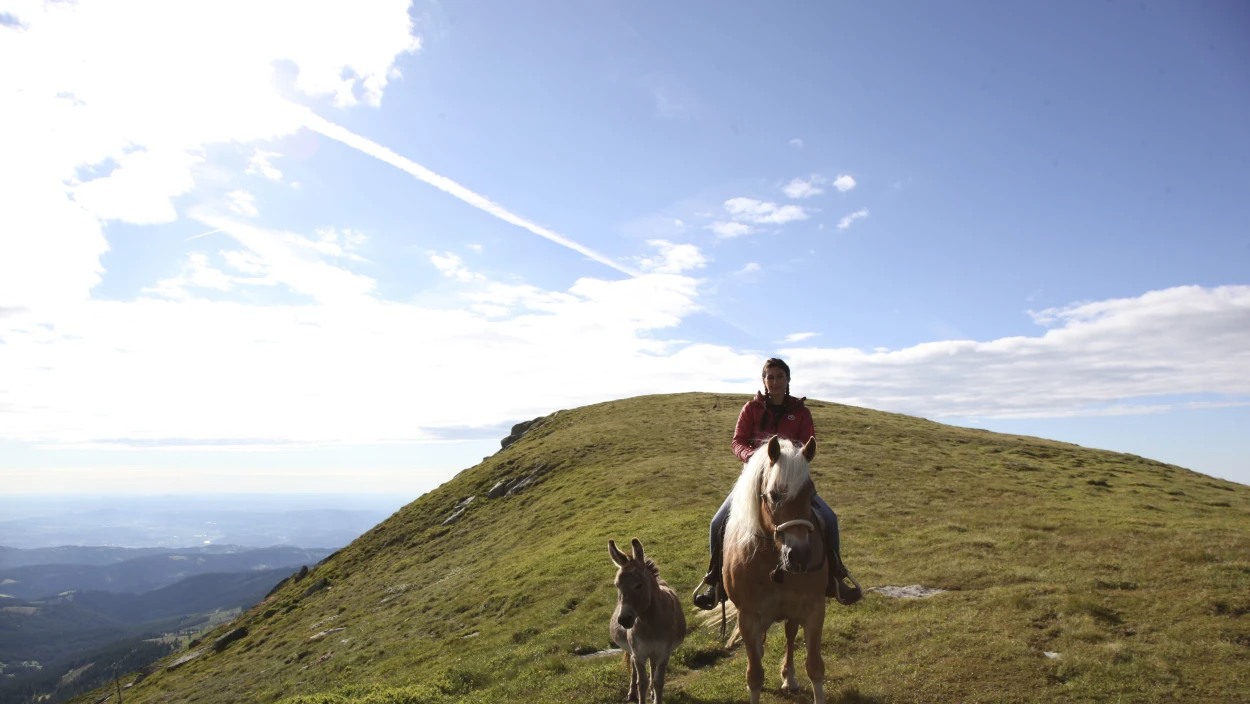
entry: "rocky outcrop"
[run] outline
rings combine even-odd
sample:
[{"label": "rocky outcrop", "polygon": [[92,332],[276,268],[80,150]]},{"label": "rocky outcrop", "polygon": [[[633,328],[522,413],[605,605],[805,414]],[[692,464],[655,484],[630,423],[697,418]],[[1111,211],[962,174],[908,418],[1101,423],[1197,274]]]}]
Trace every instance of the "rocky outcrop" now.
[{"label": "rocky outcrop", "polygon": [[199,649],[182,656],[167,665],[165,669],[168,671],[172,671],[177,669],[183,665],[203,655],[206,651],[206,649]]},{"label": "rocky outcrop", "polygon": [[494,499],[514,496],[534,484],[544,475],[550,471],[550,467],[542,462],[536,462],[533,470],[527,475],[497,482],[490,490],[487,495],[489,499]]},{"label": "rocky outcrop", "polygon": [[137,678],[125,686],[126,690],[139,683],[156,672],[160,669],[160,665],[156,663],[149,663],[138,668],[137,673]]},{"label": "rocky outcrop", "polygon": [[228,645],[248,635],[248,629],[244,627],[234,629],[219,637],[213,641],[212,647],[215,652],[220,652],[225,649]]},{"label": "rocky outcrop", "polygon": [[317,592],[327,588],[330,586],[329,582],[326,578],[321,578],[311,585],[303,594],[301,598],[306,598]]},{"label": "rocky outcrop", "polygon": [[544,419],[544,417],[539,417],[534,419],[516,424],[512,427],[509,435],[501,440],[501,450],[505,449],[520,439],[533,427]]},{"label": "rocky outcrop", "polygon": [[889,598],[906,599],[919,599],[928,598],[948,591],[943,589],[923,586],[916,583],[916,585],[898,586],[885,586],[869,588],[866,591],[879,593]]},{"label": "rocky outcrop", "polygon": [[444,526],[452,524],[459,520],[476,497],[470,496],[457,503],[452,512],[441,524]]}]

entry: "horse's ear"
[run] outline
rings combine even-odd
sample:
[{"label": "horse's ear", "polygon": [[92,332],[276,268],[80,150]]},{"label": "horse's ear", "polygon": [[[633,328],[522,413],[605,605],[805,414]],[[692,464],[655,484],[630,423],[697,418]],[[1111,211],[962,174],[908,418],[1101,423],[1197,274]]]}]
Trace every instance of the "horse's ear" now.
[{"label": "horse's ear", "polygon": [[608,543],[609,549],[609,554],[613,562],[622,568],[628,562],[629,558],[619,550],[613,540],[609,539]]},{"label": "horse's ear", "polygon": [[768,446],[768,455],[771,463],[776,463],[780,457],[781,453],[781,449],[778,436],[774,435],[770,440]]},{"label": "horse's ear", "polygon": [[633,559],[639,562],[645,562],[645,556],[642,545],[638,539],[632,539]]},{"label": "horse's ear", "polygon": [[802,452],[805,459],[810,463],[816,454],[817,443],[814,434],[803,447]]}]

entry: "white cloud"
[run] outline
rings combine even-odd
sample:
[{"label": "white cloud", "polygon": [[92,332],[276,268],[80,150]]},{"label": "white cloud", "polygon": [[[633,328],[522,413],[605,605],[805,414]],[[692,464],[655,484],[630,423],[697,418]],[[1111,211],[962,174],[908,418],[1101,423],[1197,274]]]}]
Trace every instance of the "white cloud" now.
[{"label": "white cloud", "polygon": [[194,211],[193,216],[202,223],[220,229],[244,247],[242,252],[222,253],[228,263],[245,273],[259,275],[259,278],[242,280],[242,282],[270,285],[279,284],[321,303],[341,305],[360,301],[370,297],[376,288],[376,282],[370,277],[354,273],[335,261],[327,261],[327,257],[350,258],[335,239],[327,239],[327,230],[320,231],[317,240],[291,232],[275,230],[234,221],[212,213]]},{"label": "white cloud", "polygon": [[863,208],[842,218],[839,222],[837,227],[840,229],[846,229],[850,227],[853,222],[859,219],[865,218],[869,216],[869,212],[867,208]]},{"label": "white cloud", "polygon": [[794,138],[789,141],[789,144],[797,148],[802,148],[804,145],[804,141],[800,138]]},{"label": "white cloud", "polygon": [[[189,287],[179,298],[143,297],[134,301],[88,301],[65,307],[52,319],[30,310],[0,317],[0,384],[7,412],[0,439],[53,444],[198,444],[397,442],[427,439],[442,427],[487,426],[592,402],[641,394],[690,390],[751,392],[740,380],[763,359],[725,346],[668,341],[661,336],[699,308],[697,280],[678,274],[648,274],[616,281],[581,279],[565,292],[486,281],[464,295],[474,310],[446,310],[361,296],[319,296],[313,304],[264,307],[204,299]],[[882,352],[817,347],[784,349],[803,395],[931,417],[1016,417],[1157,411],[1194,404],[1159,401],[1170,395],[1217,394],[1207,405],[1250,401],[1250,285],[1212,289],[1185,287],[1041,312],[1037,318],[1055,327],[1038,336],[982,341],[942,341]],[[262,256],[249,246],[245,265],[270,273],[287,254]],[[191,259],[190,268],[210,290],[226,285],[205,261]],[[474,404],[420,404],[414,398],[467,398]],[[317,251],[278,237],[278,244],[306,254]]]},{"label": "white cloud", "polygon": [[794,198],[806,198],[824,193],[824,189],[819,186],[829,181],[826,178],[817,174],[812,174],[807,180],[797,177],[784,187],[783,191],[787,197]]},{"label": "white cloud", "polygon": [[90,180],[70,188],[76,202],[101,219],[115,219],[137,224],[155,224],[171,222],[178,218],[171,199],[191,190],[194,184],[190,167],[202,162],[202,158],[179,150],[140,150],[121,155],[118,159],[118,167],[107,176]]},{"label": "white cloud", "polygon": [[368,242],[368,236],[360,231],[350,228],[346,228],[341,231],[334,227],[324,227],[316,230],[318,237],[316,241],[310,241],[312,247],[325,254],[336,257],[343,257],[350,260],[363,262],[368,260],[356,253]]},{"label": "white cloud", "polygon": [[24,29],[5,29],[0,48],[0,112],[6,119],[0,138],[0,190],[13,205],[0,210],[0,248],[0,307],[28,307],[83,299],[100,278],[99,258],[107,248],[100,220],[119,220],[139,224],[168,223],[177,217],[174,200],[191,192],[208,144],[272,139],[299,129],[303,114],[276,93],[276,64],[293,68],[294,91],[306,97],[332,97],[338,104],[379,103],[398,55],[417,49],[406,0],[304,3],[282,0],[258,4],[237,0],[166,3],[138,0],[103,3],[19,3],[8,11]]},{"label": "white cloud", "polygon": [[715,222],[708,226],[718,237],[725,238],[732,238],[750,234],[755,230],[752,227],[744,223],[736,222]]},{"label": "white cloud", "polygon": [[255,204],[255,199],[252,194],[244,190],[236,190],[226,194],[227,202],[227,207],[235,213],[248,217],[255,217],[259,214]]},{"label": "white cloud", "polygon": [[840,192],[846,192],[854,188],[857,184],[856,180],[851,175],[841,174],[834,180],[832,185]]},{"label": "white cloud", "polygon": [[964,341],[931,342],[892,352],[866,352],[854,349],[800,348],[784,351],[793,369],[802,370],[805,395],[929,417],[1042,417],[1149,412],[1193,406],[1192,402],[1159,403],[1161,397],[1209,394],[1230,398],[1219,403],[1243,403],[1250,398],[1250,286],[1233,286],[1210,289],[1193,286],[1150,292],[1139,297],[1089,303],[1035,313],[1035,320],[1053,327],[1039,337],[1010,337],[986,342]]},{"label": "white cloud", "polygon": [[229,291],[234,288],[233,277],[212,266],[209,262],[207,255],[201,252],[193,252],[188,255],[182,273],[175,277],[161,280],[152,288],[145,289],[145,293],[150,293],[167,298],[184,299],[192,295],[191,288],[210,289]]},{"label": "white cloud", "polygon": [[[586,403],[683,387],[728,390],[734,386],[721,380],[758,366],[759,360],[722,347],[664,340],[660,335],[697,310],[697,281],[679,274],[651,273],[615,281],[581,279],[565,292],[485,281],[464,296],[475,309],[441,309],[362,296],[321,296],[312,304],[260,306],[201,298],[201,289],[185,286],[178,297],[154,296],[131,301],[86,301],[59,311],[52,326],[34,311],[0,318],[0,384],[10,420],[0,425],[0,439],[57,445],[184,446],[245,446],[256,443],[406,442],[429,439],[439,428],[492,425]],[[279,256],[262,256],[249,246],[245,265],[271,272]],[[473,404],[413,403],[422,398],[474,398]],[[277,237],[277,244],[307,255],[317,250]],[[461,266],[448,254],[442,265],[456,277]],[[206,272],[206,262],[196,257],[190,266]],[[255,245],[256,233],[243,233],[243,240]]]},{"label": "white cloud", "polygon": [[685,271],[704,267],[708,261],[696,245],[688,244],[676,245],[665,240],[649,240],[647,244],[658,249],[658,256],[651,258],[637,257],[638,266],[642,271],[659,274],[679,274]]},{"label": "white cloud", "polygon": [[250,175],[260,175],[272,181],[279,182],[283,179],[281,171],[272,165],[270,161],[271,157],[282,156],[275,152],[268,152],[257,148],[250,159],[248,166],[245,172]]},{"label": "white cloud", "polygon": [[483,275],[470,271],[464,264],[460,257],[452,253],[445,253],[444,255],[430,254],[430,262],[447,277],[462,282],[469,282],[486,279]]},{"label": "white cloud", "polygon": [[749,262],[741,269],[736,272],[738,275],[753,273],[762,270],[759,264],[755,262]]},{"label": "white cloud", "polygon": [[476,253],[481,254],[483,251],[483,246],[479,244],[466,244],[468,248]]},{"label": "white cloud", "polygon": [[783,224],[794,221],[807,219],[809,215],[801,206],[793,205],[779,206],[775,203],[761,201],[743,197],[727,200],[724,204],[726,211],[736,220],[757,224]]},{"label": "white cloud", "polygon": [[810,332],[802,332],[798,333],[794,333],[786,336],[782,341],[784,343],[790,343],[802,341],[818,335],[820,333]]}]

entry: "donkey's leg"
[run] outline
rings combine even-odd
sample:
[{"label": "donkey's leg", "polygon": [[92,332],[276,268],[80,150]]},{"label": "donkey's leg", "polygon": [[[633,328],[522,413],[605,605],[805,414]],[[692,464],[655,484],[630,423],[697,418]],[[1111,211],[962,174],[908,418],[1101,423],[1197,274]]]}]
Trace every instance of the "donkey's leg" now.
[{"label": "donkey's leg", "polygon": [[815,704],[825,704],[825,699],[823,691],[823,682],[825,671],[825,667],[821,651],[823,624],[824,620],[825,602],[821,600],[818,609],[810,615],[804,624],[804,632],[807,648],[806,670],[812,684]]},{"label": "donkey's leg", "polygon": [[652,662],[652,689],[654,693],[654,704],[662,704],[663,689],[665,682],[667,666],[670,654],[666,653]]},{"label": "donkey's leg", "polygon": [[647,657],[639,657],[635,653],[634,664],[635,674],[637,682],[637,701],[640,704],[646,704],[648,696],[650,680],[647,667],[648,667]]},{"label": "donkey's leg", "polygon": [[634,665],[633,659],[630,653],[626,650],[624,661],[630,672],[630,685],[626,700],[628,702],[638,702],[638,682],[636,669]]},{"label": "donkey's leg", "polygon": [[796,691],[800,688],[795,676],[794,657],[794,643],[800,625],[797,619],[792,619],[785,622],[786,649],[781,671],[782,691]]},{"label": "donkey's leg", "polygon": [[739,628],[746,651],[748,660],[747,669],[747,679],[751,704],[758,704],[764,677],[762,662],[764,639],[768,630],[754,618],[744,619],[740,611],[739,616]]}]

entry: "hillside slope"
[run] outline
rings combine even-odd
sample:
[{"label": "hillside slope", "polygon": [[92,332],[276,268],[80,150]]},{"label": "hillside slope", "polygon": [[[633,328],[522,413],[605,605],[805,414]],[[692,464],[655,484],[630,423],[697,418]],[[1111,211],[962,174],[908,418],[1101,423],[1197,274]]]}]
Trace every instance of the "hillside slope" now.
[{"label": "hillside slope", "polygon": [[[902,601],[871,593],[856,607],[830,606],[824,640],[831,702],[1056,701],[1245,701],[1250,689],[1250,489],[1149,460],[1043,440],[945,426],[917,418],[810,401],[821,442],[812,470],[819,490],[841,515],[846,560],[865,586],[922,584],[951,591],[929,599]],[[283,702],[287,704],[545,701],[609,702],[623,699],[628,680],[616,657],[578,657],[608,645],[607,622],[616,596],[605,541],[639,537],[678,591],[688,596],[706,565],[706,522],[741,471],[727,444],[743,396],[686,394],[629,399],[551,414],[522,439],[408,506],[218,633],[242,626],[249,635],[223,649],[147,678],[127,692],[125,702]],[[722,651],[713,632],[694,631],[675,657],[666,694],[671,702],[745,701],[745,659],[739,650]],[[795,701],[778,692],[780,628],[769,639],[764,701]],[[512,497],[486,498],[499,481],[533,476],[533,483]],[[441,523],[469,496],[477,497],[450,526]]]}]

